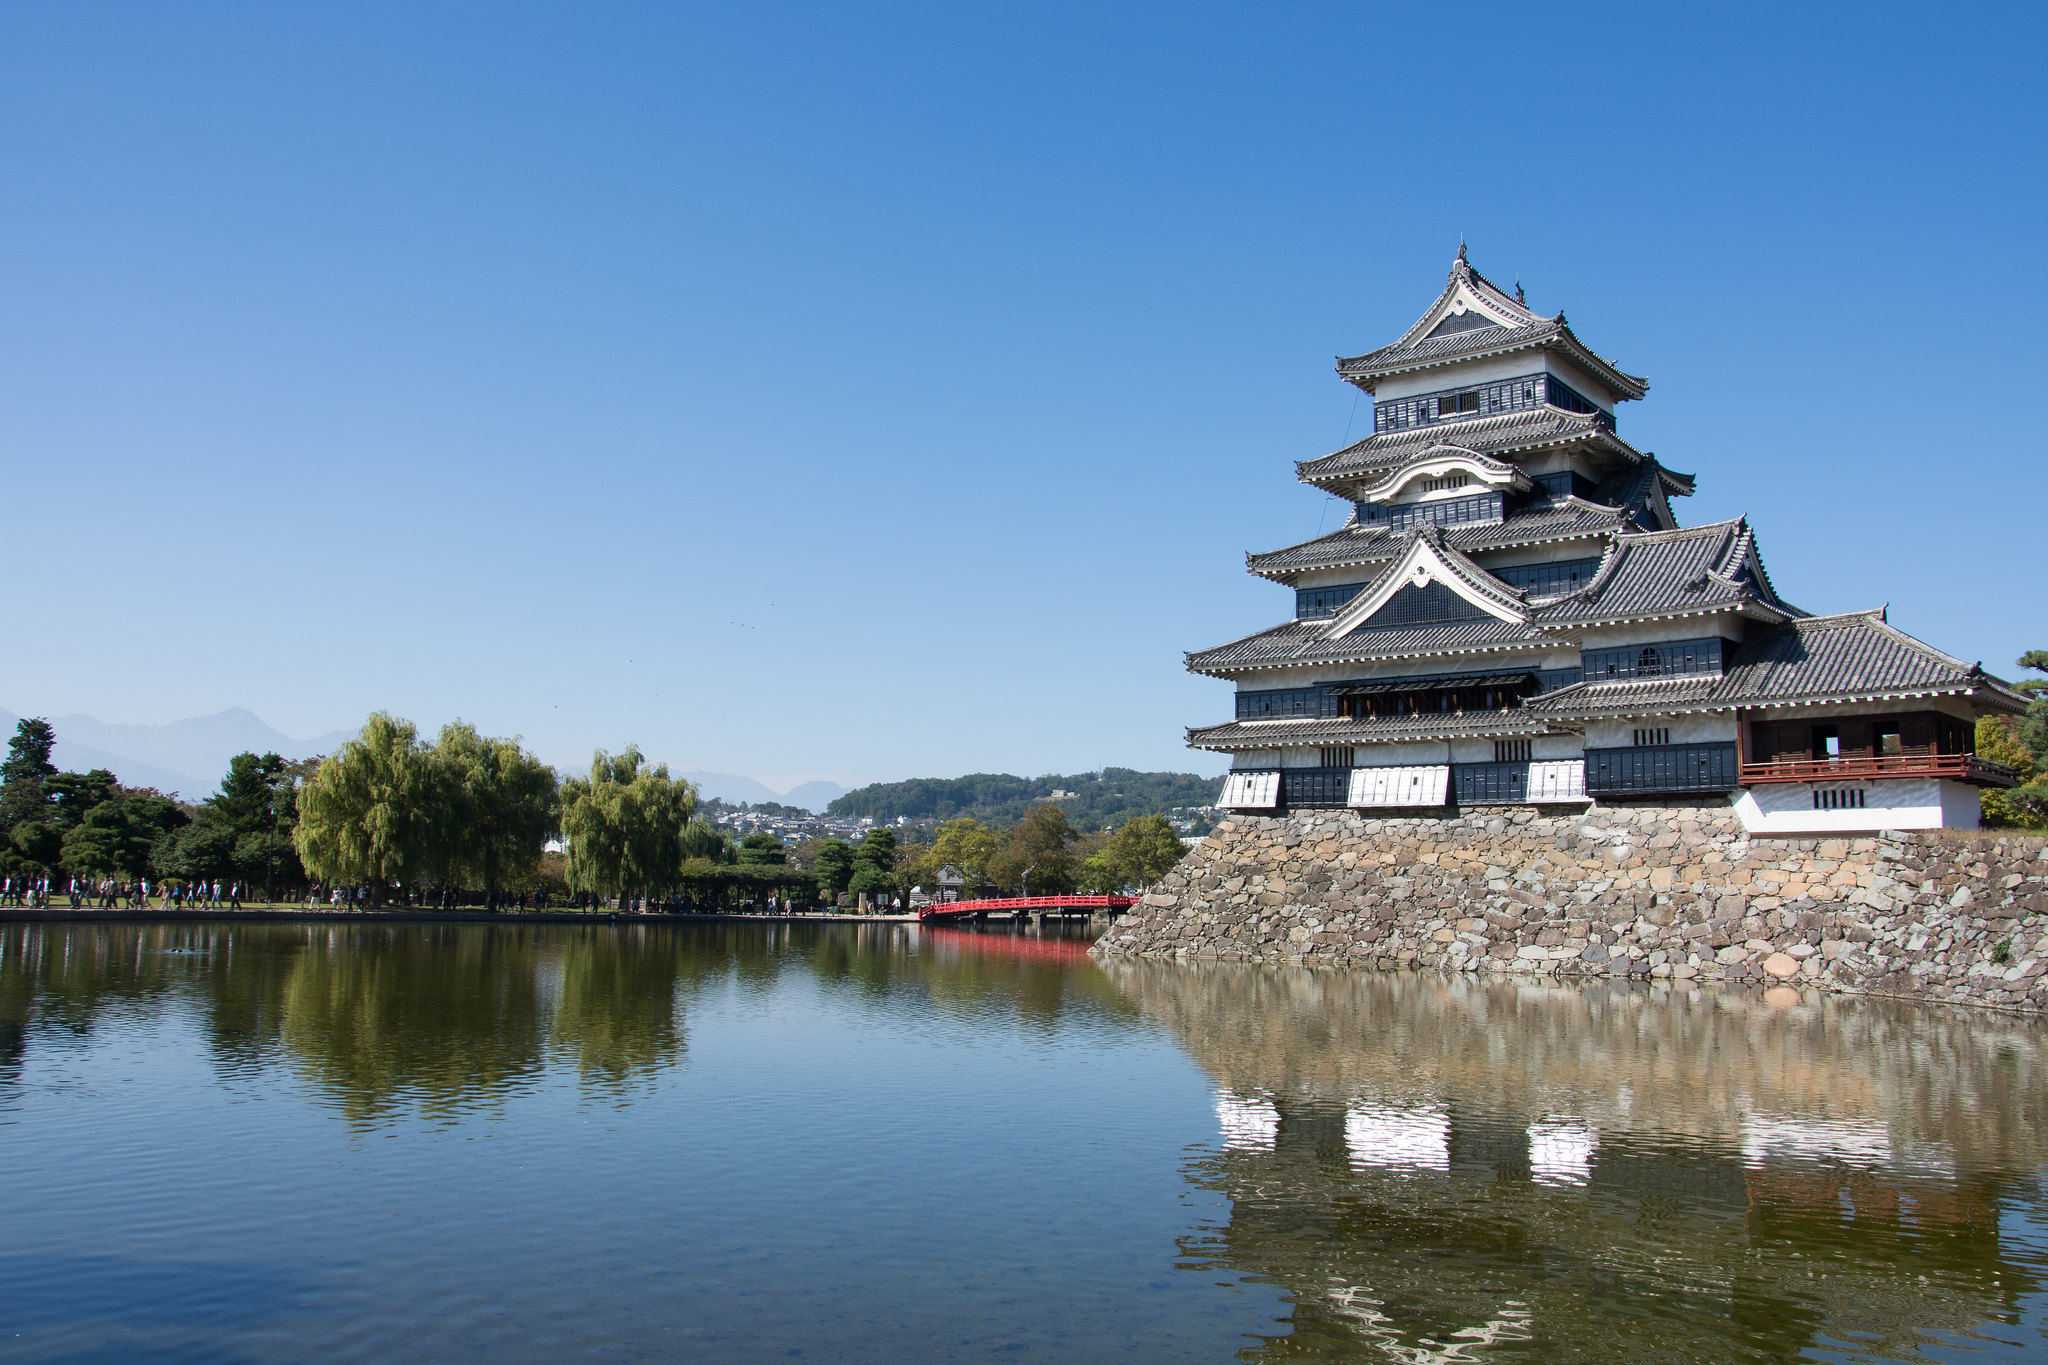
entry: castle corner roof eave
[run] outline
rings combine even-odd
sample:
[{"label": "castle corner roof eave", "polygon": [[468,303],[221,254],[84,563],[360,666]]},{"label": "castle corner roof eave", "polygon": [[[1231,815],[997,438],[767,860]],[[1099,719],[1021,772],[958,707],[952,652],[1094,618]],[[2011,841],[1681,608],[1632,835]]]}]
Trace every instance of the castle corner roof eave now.
[{"label": "castle corner roof eave", "polygon": [[1734,611],[1774,625],[1806,615],[1777,596],[1763,567],[1746,517],[1690,527],[1619,535],[1589,583],[1534,608],[1535,624],[1544,629],[1577,629],[1605,624],[1686,617]]},{"label": "castle corner roof eave", "polygon": [[1761,632],[1736,647],[1725,674],[1651,679],[1585,680],[1529,700],[1523,708],[1563,719],[1757,710],[1824,705],[1849,705],[1961,695],[1980,700],[1984,709],[2015,713],[2024,712],[2029,699],[2005,681],[1944,653],[1888,624],[1881,610],[1794,618],[1776,630]]}]

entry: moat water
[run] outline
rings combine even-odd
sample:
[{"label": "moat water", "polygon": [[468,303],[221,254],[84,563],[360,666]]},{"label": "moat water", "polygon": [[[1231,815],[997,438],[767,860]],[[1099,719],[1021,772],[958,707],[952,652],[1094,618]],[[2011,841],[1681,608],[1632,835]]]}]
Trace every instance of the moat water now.
[{"label": "moat water", "polygon": [[1230,966],[1091,962],[1081,941],[880,926],[573,927],[195,923],[0,925],[0,1360],[159,1362],[699,1360],[957,1361],[2040,1361],[2048,1358],[2048,1026],[2012,1017],[1871,1002],[1606,987],[1591,989]]}]

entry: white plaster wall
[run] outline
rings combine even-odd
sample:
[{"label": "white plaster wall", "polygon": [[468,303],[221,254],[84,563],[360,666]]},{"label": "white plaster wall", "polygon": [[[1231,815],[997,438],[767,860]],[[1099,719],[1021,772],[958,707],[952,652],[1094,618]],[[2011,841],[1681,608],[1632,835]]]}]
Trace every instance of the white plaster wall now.
[{"label": "white plaster wall", "polygon": [[[1935,779],[1885,779],[1862,783],[1797,783],[1765,784],[1740,791],[1733,805],[1747,830],[1753,833],[1783,835],[1945,828],[1974,829],[1981,823],[1981,807],[1978,790],[1965,784]],[[1812,804],[1815,790],[1860,790],[1866,791],[1864,807],[1816,811]]]},{"label": "white plaster wall", "polygon": [[1575,471],[1596,483],[1601,482],[1601,475],[1595,463],[1578,451],[1566,449],[1537,452],[1525,457],[1515,458],[1514,462],[1531,475],[1544,474],[1565,470]]},{"label": "white plaster wall", "polygon": [[1572,735],[1545,735],[1532,737],[1532,757],[1536,760],[1553,760],[1583,758],[1585,742],[1581,737]]},{"label": "white plaster wall", "polygon": [[1633,744],[1635,729],[1666,726],[1670,731],[1670,744],[1733,741],[1736,737],[1736,722],[1732,714],[1710,712],[1678,715],[1644,715],[1618,720],[1593,720],[1586,723],[1584,746],[1590,748],[1627,747]]},{"label": "white plaster wall", "polygon": [[1355,766],[1391,766],[1441,764],[1450,762],[1450,744],[1445,741],[1400,741],[1356,745]]},{"label": "white plaster wall", "polygon": [[1477,384],[1548,371],[1597,404],[1613,411],[1616,397],[1599,381],[1549,350],[1528,350],[1390,377],[1379,382],[1376,401],[1394,401],[1414,395],[1472,386]]},{"label": "white plaster wall", "polygon": [[1604,542],[1596,538],[1582,539],[1485,553],[1473,558],[1491,573],[1499,569],[1574,560],[1597,559],[1604,548]]},{"label": "white plaster wall", "polygon": [[1245,769],[1271,768],[1280,766],[1280,750],[1246,750],[1232,756],[1232,770]]},{"label": "white plaster wall", "polygon": [[[1289,581],[1291,587],[1308,588],[1357,584],[1368,585],[1378,574],[1372,566],[1353,566],[1355,567],[1317,570],[1294,576]],[[1292,610],[1291,596],[1284,609]]]},{"label": "white plaster wall", "polygon": [[[1532,349],[1516,353],[1390,377],[1379,382],[1375,402],[1391,402],[1417,394],[1430,393],[1538,373],[1546,368],[1542,352]],[[1591,381],[1576,381],[1559,371],[1566,382],[1586,393],[1581,384]],[[1588,392],[1587,397],[1598,399],[1599,392]]]},{"label": "white plaster wall", "polygon": [[1939,780],[1944,828],[1975,829],[1982,825],[1981,790],[1973,785],[1945,780]]},{"label": "white plaster wall", "polygon": [[1494,748],[1492,739],[1459,739],[1451,742],[1451,762],[1458,763],[1490,762],[1494,760]]}]

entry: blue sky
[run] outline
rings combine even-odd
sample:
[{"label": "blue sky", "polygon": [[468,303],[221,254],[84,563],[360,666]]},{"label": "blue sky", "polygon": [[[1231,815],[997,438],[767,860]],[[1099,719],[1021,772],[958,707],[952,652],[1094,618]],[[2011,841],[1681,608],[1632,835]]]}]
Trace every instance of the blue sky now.
[{"label": "blue sky", "polygon": [[5,204],[0,224],[0,432],[12,566],[0,616],[0,707],[151,723],[242,705],[296,735],[349,727],[378,707],[433,725],[459,715],[567,763],[632,740],[676,766],[851,783],[931,773],[1222,766],[1182,748],[1182,727],[1227,716],[1227,686],[1185,674],[1181,655],[1284,619],[1288,593],[1245,576],[1241,557],[1334,527],[1343,509],[1293,481],[1291,462],[1332,451],[1370,420],[1330,360],[1390,341],[1434,298],[1462,233],[1476,263],[1653,386],[1622,432],[1701,481],[1684,521],[1749,513],[1780,591],[1815,612],[1889,604],[1900,627],[1997,670],[2048,639],[2040,589],[2043,172],[2042,7],[1438,7],[1242,5],[376,5],[11,6],[0,17]]}]

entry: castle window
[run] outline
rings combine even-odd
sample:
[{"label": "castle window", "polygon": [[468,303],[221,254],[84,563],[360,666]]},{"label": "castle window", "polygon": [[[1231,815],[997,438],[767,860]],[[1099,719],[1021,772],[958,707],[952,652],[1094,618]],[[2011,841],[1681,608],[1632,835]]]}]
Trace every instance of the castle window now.
[{"label": "castle window", "polygon": [[1494,744],[1495,762],[1525,762],[1531,760],[1532,748],[1532,741],[1526,738],[1518,739],[1496,740]]},{"label": "castle window", "polygon": [[1668,727],[1636,728],[1633,733],[1633,743],[1635,747],[1649,747],[1670,745],[1670,732]]},{"label": "castle window", "polygon": [[1367,524],[1384,524],[1397,531],[1406,529],[1418,522],[1445,526],[1503,520],[1504,503],[1501,493],[1490,491],[1434,501],[1393,505],[1361,501],[1357,505],[1358,520]]},{"label": "castle window", "polygon": [[1355,764],[1355,747],[1322,747],[1319,752],[1321,768],[1349,768]]},{"label": "castle window", "polygon": [[1341,607],[1361,591],[1367,584],[1350,584],[1330,587],[1298,589],[1296,617],[1300,620],[1326,619],[1334,616]]},{"label": "castle window", "polygon": [[1440,396],[1436,401],[1436,413],[1439,419],[1464,413],[1476,413],[1479,409],[1479,393],[1475,390]]},{"label": "castle window", "polygon": [[1597,558],[1542,564],[1496,568],[1489,571],[1509,585],[1535,595],[1549,595],[1573,591],[1590,581],[1600,562]]},{"label": "castle window", "polygon": [[[1718,675],[1723,671],[1724,641],[1712,637],[1698,640],[1661,642],[1655,647],[1630,646],[1584,651],[1582,655],[1583,675],[1588,680],[1610,680],[1654,676],[1668,677]],[[1655,671],[1646,671],[1646,663]]]}]

